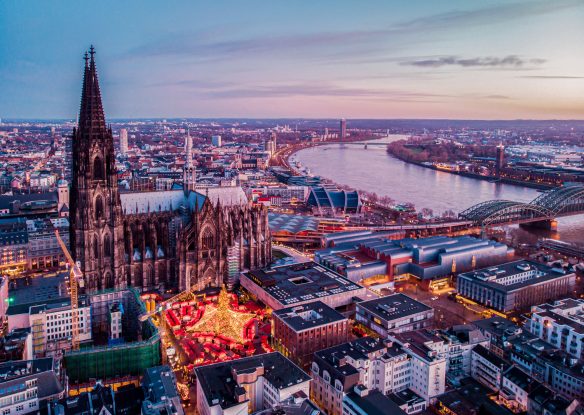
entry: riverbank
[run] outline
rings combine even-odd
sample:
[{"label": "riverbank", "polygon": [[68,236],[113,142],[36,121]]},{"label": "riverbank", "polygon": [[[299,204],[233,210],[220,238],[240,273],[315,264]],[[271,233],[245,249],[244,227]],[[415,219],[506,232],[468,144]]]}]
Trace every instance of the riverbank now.
[{"label": "riverbank", "polygon": [[[509,200],[528,203],[540,195],[537,189],[499,182],[495,183],[455,174],[442,174],[435,170],[408,163],[388,155],[384,148],[356,146],[329,145],[302,149],[294,154],[294,159],[298,161],[315,175],[329,180],[341,186],[377,194],[380,198],[389,197],[397,204],[412,203],[418,212],[424,208],[431,209],[434,216],[440,216],[449,211],[460,212],[482,202],[493,200]],[[582,242],[584,233],[584,215],[559,218],[558,223],[558,232],[553,232],[532,228],[528,231],[514,226],[512,232],[518,232],[519,243],[535,243],[538,237],[560,239],[567,242]],[[397,140],[402,137],[390,137]]]},{"label": "riverbank", "polygon": [[528,182],[502,177],[504,178],[499,178],[491,176],[485,176],[470,172],[459,171],[442,169],[432,164],[428,164],[421,162],[412,161],[389,152],[386,153],[392,157],[397,159],[405,163],[411,164],[441,172],[457,175],[474,179],[487,181],[491,183],[501,183],[519,186],[521,186],[538,190],[549,190],[555,188],[555,186],[537,183]]}]

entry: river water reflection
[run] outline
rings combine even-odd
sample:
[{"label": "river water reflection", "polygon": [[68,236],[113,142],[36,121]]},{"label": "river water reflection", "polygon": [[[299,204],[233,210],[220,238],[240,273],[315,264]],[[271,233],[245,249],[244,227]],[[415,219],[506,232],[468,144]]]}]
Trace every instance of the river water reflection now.
[{"label": "river water reflection", "polygon": [[[293,159],[297,160],[313,174],[329,179],[337,183],[376,193],[380,196],[389,196],[399,203],[412,202],[418,209],[429,208],[438,214],[450,209],[458,213],[477,203],[493,199],[504,199],[523,202],[531,201],[541,194],[537,190],[520,186],[491,182],[469,178],[430,169],[407,163],[392,157],[386,153],[384,146],[369,145],[366,150],[363,145],[348,145],[332,144],[304,149],[294,155]],[[558,233],[538,232],[538,236],[552,237],[571,242],[584,242],[584,215],[560,219]],[[387,138],[382,141],[393,141],[405,137],[395,135]],[[526,239],[533,239],[526,234]]]}]

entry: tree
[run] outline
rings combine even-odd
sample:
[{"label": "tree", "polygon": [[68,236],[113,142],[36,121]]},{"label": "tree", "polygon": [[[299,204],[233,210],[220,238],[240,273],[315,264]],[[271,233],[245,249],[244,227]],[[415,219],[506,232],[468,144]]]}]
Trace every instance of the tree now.
[{"label": "tree", "polygon": [[388,207],[394,204],[394,200],[390,197],[388,196],[382,196],[380,199],[381,204],[385,205],[383,206],[388,206]]},{"label": "tree", "polygon": [[456,213],[451,209],[447,209],[449,210],[444,211],[442,216],[444,217],[442,218],[454,218],[456,217]]},{"label": "tree", "polygon": [[423,208],[421,211],[423,217],[428,218],[432,217],[433,215],[433,210],[429,208]]}]

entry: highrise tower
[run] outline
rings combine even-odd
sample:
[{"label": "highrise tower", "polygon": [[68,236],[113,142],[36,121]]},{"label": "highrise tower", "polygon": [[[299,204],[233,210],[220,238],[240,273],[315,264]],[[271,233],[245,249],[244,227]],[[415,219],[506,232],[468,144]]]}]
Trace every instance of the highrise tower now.
[{"label": "highrise tower", "polygon": [[496,164],[495,168],[496,176],[500,178],[501,171],[504,167],[505,163],[505,156],[504,147],[502,143],[501,143],[497,146],[496,151]]},{"label": "highrise tower", "polygon": [[106,126],[94,56],[95,51],[92,45],[89,53],[84,56],[85,62],[83,86],[78,126],[73,132],[72,145],[72,182],[70,198],[70,239],[73,256],[79,263],[84,274],[86,290],[93,291],[108,288],[125,286],[127,282],[124,270],[124,243],[122,210],[118,187],[112,130]]},{"label": "highrise tower", "polygon": [[125,155],[127,154],[128,150],[128,136],[127,129],[123,128],[121,128],[119,133],[120,143],[120,154]]},{"label": "highrise tower", "polygon": [[196,184],[196,170],[193,164],[192,159],[192,139],[188,130],[185,145],[186,155],[186,159],[183,172],[183,187],[186,194],[190,191],[194,191]]}]

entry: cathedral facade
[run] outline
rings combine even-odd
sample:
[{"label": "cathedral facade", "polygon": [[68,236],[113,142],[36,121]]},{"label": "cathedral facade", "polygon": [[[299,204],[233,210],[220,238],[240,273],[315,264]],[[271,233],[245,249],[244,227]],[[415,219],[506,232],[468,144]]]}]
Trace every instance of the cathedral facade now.
[{"label": "cathedral facade", "polygon": [[92,47],[90,53],[85,55],[84,77],[78,127],[74,129],[72,141],[72,180],[70,194],[70,240],[73,257],[79,263],[84,276],[86,290],[90,292],[111,288],[135,287],[143,291],[174,288],[197,291],[227,283],[228,271],[268,266],[271,260],[271,238],[266,207],[250,205],[241,187],[217,187],[198,191],[195,187],[195,173],[192,162],[190,137],[187,137],[187,159],[182,190],[147,192],[119,192],[112,130],[106,124],[94,57],[95,52]]}]

